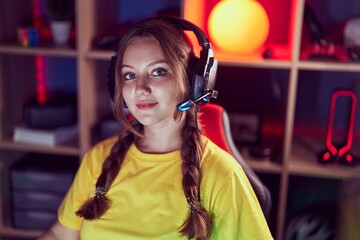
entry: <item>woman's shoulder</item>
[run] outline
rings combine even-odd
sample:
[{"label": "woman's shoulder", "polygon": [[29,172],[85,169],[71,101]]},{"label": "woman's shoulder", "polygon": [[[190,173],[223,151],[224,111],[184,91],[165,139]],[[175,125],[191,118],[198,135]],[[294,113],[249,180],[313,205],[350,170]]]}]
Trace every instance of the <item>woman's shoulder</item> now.
[{"label": "woman's shoulder", "polygon": [[117,142],[118,138],[117,136],[114,136],[107,138],[100,141],[95,144],[88,152],[89,153],[97,152],[108,153],[116,142]]},{"label": "woman's shoulder", "polygon": [[102,163],[109,154],[113,146],[117,141],[118,138],[115,136],[102,140],[94,145],[90,150],[86,152],[83,158],[83,162],[85,162],[90,165],[97,165],[102,164]]},{"label": "woman's shoulder", "polygon": [[246,182],[246,176],[241,166],[233,156],[218,146],[209,139],[205,138],[203,139],[204,151],[203,158],[201,164],[201,169],[202,179],[201,181],[203,198],[208,199],[212,199],[213,196],[217,196],[219,193],[225,189],[233,188],[235,182]]},{"label": "woman's shoulder", "polygon": [[229,175],[242,169],[240,165],[237,161],[232,155],[221,148],[209,139],[203,135],[203,143],[204,147],[203,158],[201,164],[201,168],[205,171],[219,175]]}]

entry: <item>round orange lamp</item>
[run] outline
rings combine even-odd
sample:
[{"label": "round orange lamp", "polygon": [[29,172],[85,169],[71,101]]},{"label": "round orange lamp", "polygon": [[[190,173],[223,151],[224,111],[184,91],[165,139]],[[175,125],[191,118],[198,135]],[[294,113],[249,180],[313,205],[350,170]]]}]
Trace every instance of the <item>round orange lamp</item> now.
[{"label": "round orange lamp", "polygon": [[239,54],[250,55],[256,52],[264,43],[267,38],[269,31],[269,21],[268,16],[261,4],[254,0],[222,0],[213,8],[209,16],[208,23],[208,32],[211,39],[215,46],[226,53],[233,54]]}]

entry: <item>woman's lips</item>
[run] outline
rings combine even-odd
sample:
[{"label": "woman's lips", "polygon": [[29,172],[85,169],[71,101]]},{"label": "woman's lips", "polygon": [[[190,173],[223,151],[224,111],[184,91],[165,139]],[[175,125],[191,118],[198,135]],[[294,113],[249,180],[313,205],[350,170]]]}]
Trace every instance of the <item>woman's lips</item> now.
[{"label": "woman's lips", "polygon": [[148,103],[140,103],[136,104],[136,107],[141,110],[147,110],[152,108],[156,105],[158,104],[155,102],[150,102]]}]

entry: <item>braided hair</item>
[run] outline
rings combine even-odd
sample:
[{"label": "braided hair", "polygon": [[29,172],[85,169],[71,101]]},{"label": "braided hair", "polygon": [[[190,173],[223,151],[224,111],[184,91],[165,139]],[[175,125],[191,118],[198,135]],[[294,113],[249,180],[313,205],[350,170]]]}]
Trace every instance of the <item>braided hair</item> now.
[{"label": "braided hair", "polygon": [[[128,150],[132,143],[143,136],[143,126],[135,119],[128,121],[126,113],[124,110],[124,103],[122,93],[123,83],[118,70],[123,60],[123,56],[130,43],[136,39],[152,36],[158,40],[167,59],[172,69],[181,76],[177,82],[177,96],[178,102],[184,101],[187,96],[188,83],[187,76],[187,67],[189,58],[192,53],[190,45],[183,33],[180,27],[169,22],[162,18],[150,18],[135,25],[124,35],[120,41],[117,53],[117,57],[115,74],[116,78],[116,85],[114,99],[114,114],[117,119],[123,126],[117,141],[113,146],[108,157],[104,161],[101,172],[96,183],[96,190],[94,196],[87,200],[75,214],[85,219],[90,220],[98,219],[107,211],[110,206],[110,200],[106,197],[106,193],[120,170]],[[212,227],[212,220],[211,216],[206,209],[201,206],[200,199],[200,188],[201,178],[200,161],[203,155],[203,147],[197,121],[196,113],[195,107],[185,113],[184,112],[175,111],[174,118],[177,121],[183,118],[182,114],[186,114],[185,121],[181,134],[183,144],[181,148],[182,163],[181,168],[183,177],[182,182],[183,191],[189,206],[189,214],[186,220],[179,228],[179,232],[190,239],[205,240],[210,238]]]}]

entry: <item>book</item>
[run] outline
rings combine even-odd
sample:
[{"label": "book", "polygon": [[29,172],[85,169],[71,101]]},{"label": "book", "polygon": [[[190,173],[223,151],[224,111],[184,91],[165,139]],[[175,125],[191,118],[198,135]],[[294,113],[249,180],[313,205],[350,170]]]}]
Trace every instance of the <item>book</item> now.
[{"label": "book", "polygon": [[24,125],[19,125],[14,128],[13,140],[16,142],[21,142],[40,145],[50,146],[54,146],[65,143],[70,140],[75,138],[78,134],[78,126],[76,125],[70,126],[66,126],[53,129],[46,129],[30,128]]}]

